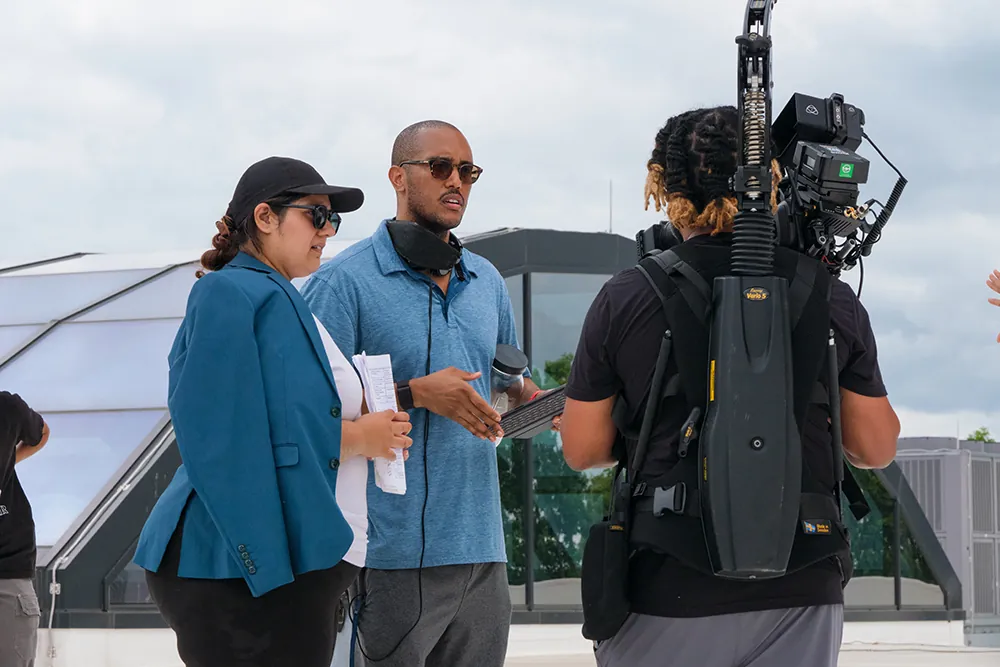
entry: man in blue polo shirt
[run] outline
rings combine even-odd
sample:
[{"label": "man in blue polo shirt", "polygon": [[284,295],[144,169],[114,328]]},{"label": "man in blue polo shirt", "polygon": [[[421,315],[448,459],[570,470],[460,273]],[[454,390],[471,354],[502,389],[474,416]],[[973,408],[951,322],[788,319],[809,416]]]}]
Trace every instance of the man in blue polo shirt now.
[{"label": "man in blue polo shirt", "polygon": [[[463,248],[451,231],[460,225],[472,186],[483,170],[473,163],[471,147],[458,129],[443,121],[424,121],[404,129],[394,142],[389,178],[397,194],[396,217],[383,221],[373,235],[339,254],[313,275],[302,293],[344,354],[390,354],[400,408],[411,411],[413,444],[405,464],[406,494],[383,493],[370,473],[367,494],[369,521],[367,561],[359,583],[364,596],[358,619],[360,646],[369,663],[383,667],[437,665],[453,667],[501,667],[505,659],[511,613],[495,445],[499,435],[499,414],[488,404],[490,366],[498,344],[517,345],[513,310],[503,277],[489,261]],[[514,405],[538,395],[537,385],[526,378],[524,389],[512,400]]]}]

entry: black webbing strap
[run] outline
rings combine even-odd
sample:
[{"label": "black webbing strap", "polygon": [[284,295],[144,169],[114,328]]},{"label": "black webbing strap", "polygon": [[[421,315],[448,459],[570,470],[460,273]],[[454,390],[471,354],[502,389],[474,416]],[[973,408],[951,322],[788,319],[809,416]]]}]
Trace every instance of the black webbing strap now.
[{"label": "black webbing strap", "polygon": [[841,493],[848,499],[851,512],[858,521],[868,515],[871,509],[844,456],[843,449],[843,438],[841,420],[838,360],[834,329],[830,328],[828,339],[828,372],[830,419],[834,460],[834,472],[837,484],[837,502],[839,507]]},{"label": "black webbing strap", "polygon": [[[646,450],[660,402],[655,400],[647,400],[634,457],[632,463],[628,470],[628,480],[635,480],[644,462]],[[659,395],[662,388],[667,361],[671,351],[672,343],[672,332],[668,329],[663,333],[649,392],[649,398]]]},{"label": "black webbing strap", "polygon": [[796,274],[789,287],[790,327],[795,328],[813,291],[817,273],[823,267],[814,260],[804,255],[799,255],[796,270]]},{"label": "black webbing strap", "polygon": [[666,297],[660,289],[655,279],[650,274],[644,266],[640,263],[636,267],[643,275],[649,283],[661,302],[663,308],[666,313],[668,306],[668,301]]},{"label": "black webbing strap", "polygon": [[707,326],[712,302],[712,291],[709,285],[699,273],[672,250],[668,250],[651,256],[652,260],[657,263],[667,276],[674,272],[679,273],[687,280],[675,281],[675,285],[698,319]]},{"label": "black webbing strap", "polygon": [[[635,504],[635,512],[651,513],[658,517],[670,513],[692,517],[701,517],[701,503],[697,487],[682,481],[666,483],[656,487],[644,486],[634,494],[639,497]],[[804,493],[800,496],[799,521],[815,525],[825,522],[836,522],[840,520],[840,512],[837,503],[831,496],[823,494]]]}]

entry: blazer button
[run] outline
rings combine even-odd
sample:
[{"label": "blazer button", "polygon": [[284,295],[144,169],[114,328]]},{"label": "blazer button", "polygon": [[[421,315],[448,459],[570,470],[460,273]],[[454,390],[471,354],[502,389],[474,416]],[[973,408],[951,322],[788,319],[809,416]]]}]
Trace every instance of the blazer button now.
[{"label": "blazer button", "polygon": [[249,569],[255,569],[254,565],[252,560],[248,560],[246,561],[245,562],[245,566]]},{"label": "blazer button", "polygon": [[250,555],[246,552],[245,551],[241,553],[241,556],[244,561],[249,562],[250,560]]},{"label": "blazer button", "polygon": [[339,463],[340,465],[339,459],[335,458],[334,458],[329,461],[330,468],[335,470],[339,468]]},{"label": "blazer button", "polygon": [[246,552],[246,548],[244,544],[243,546],[242,544],[238,546],[238,551],[242,553],[245,552]]},{"label": "blazer button", "polygon": [[330,412],[332,417],[336,418],[340,417],[341,413],[341,411],[339,407],[333,407]]},{"label": "blazer button", "polygon": [[249,566],[248,572],[250,575],[254,575],[256,572],[256,568],[251,566],[250,568]]}]

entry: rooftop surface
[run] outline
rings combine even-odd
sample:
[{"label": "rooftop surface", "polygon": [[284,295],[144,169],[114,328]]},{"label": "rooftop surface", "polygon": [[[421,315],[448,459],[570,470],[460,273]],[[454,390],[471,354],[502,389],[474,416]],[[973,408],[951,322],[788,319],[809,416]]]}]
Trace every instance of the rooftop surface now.
[{"label": "rooftop surface", "polygon": [[[838,667],[1000,667],[1000,648],[979,648],[973,647],[851,641],[843,643]],[[505,667],[594,667],[596,663],[589,643],[579,635],[579,626],[514,625],[511,629],[511,637]],[[855,634],[855,629],[845,627],[845,634]]]},{"label": "rooftop surface", "polygon": [[[903,646],[846,645],[841,652],[838,667],[997,667],[1000,663],[1000,649],[955,648]],[[505,663],[505,667],[593,667],[597,662],[590,656],[548,656],[546,657],[509,657]]]}]

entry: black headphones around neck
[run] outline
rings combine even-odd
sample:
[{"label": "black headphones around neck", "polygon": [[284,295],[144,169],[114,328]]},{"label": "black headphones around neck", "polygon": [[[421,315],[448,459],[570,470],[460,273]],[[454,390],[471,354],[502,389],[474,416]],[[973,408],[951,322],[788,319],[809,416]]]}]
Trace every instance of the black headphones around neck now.
[{"label": "black headphones around neck", "polygon": [[427,271],[438,276],[449,275],[461,258],[463,246],[454,234],[449,234],[449,240],[445,242],[421,225],[417,223],[393,219],[387,222],[387,230],[397,254],[413,269],[419,271]]}]

